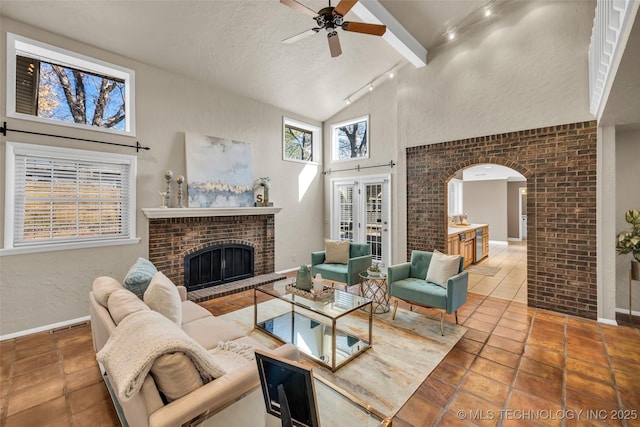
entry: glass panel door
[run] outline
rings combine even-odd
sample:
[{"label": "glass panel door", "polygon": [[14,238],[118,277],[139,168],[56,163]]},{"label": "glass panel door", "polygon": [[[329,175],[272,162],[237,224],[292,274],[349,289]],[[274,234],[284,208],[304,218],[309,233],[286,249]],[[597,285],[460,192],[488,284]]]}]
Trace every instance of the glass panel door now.
[{"label": "glass panel door", "polygon": [[333,195],[332,200],[332,216],[331,233],[332,238],[370,244],[374,264],[384,267],[388,266],[390,261],[391,241],[389,222],[390,222],[390,199],[389,192],[390,176],[366,176],[357,180],[351,179],[340,179],[332,180]]}]

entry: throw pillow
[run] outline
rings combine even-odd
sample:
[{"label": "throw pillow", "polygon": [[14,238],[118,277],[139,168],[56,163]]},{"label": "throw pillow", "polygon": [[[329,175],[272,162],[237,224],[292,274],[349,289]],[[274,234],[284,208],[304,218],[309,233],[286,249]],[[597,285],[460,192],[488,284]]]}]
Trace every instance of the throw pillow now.
[{"label": "throw pillow", "polygon": [[144,258],[140,257],[129,270],[123,282],[124,287],[136,294],[141,300],[152,278],[158,271],[154,265],[151,262]]},{"label": "throw pillow", "polygon": [[105,276],[101,276],[96,278],[93,282],[92,288],[96,301],[102,305],[102,306],[107,307],[109,296],[116,290],[120,289],[124,289],[123,285],[115,279],[111,277]]},{"label": "throw pillow", "polygon": [[446,289],[448,279],[458,273],[460,262],[460,255],[447,255],[435,250],[432,255],[430,263],[427,272],[426,281],[436,284]]},{"label": "throw pillow", "polygon": [[134,294],[126,289],[122,288],[111,293],[108,299],[108,310],[115,324],[118,325],[124,318],[133,313],[144,310],[149,310],[149,307]]},{"label": "throw pillow", "polygon": [[178,290],[174,283],[161,272],[157,272],[153,277],[143,296],[144,301],[151,309],[160,313],[178,325],[182,326],[182,302]]},{"label": "throw pillow", "polygon": [[155,360],[150,371],[155,381],[158,388],[164,395],[169,402],[178,399],[203,385],[203,382],[197,370],[187,355],[181,352],[163,354]]},{"label": "throw pillow", "polygon": [[349,260],[349,256],[350,242],[346,240],[333,240],[325,239],[325,263],[347,264]]}]

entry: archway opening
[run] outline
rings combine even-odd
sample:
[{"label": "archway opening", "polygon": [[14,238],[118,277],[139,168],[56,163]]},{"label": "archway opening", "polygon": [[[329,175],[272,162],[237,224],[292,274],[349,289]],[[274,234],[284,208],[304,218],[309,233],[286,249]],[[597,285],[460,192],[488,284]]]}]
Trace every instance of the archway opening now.
[{"label": "archway opening", "polygon": [[527,230],[527,180],[520,172],[502,165],[489,163],[482,163],[469,166],[457,171],[446,182],[445,211],[448,215],[447,222],[447,249],[449,253],[458,253],[465,256],[465,267],[470,272],[469,292],[527,303],[527,246],[526,242]]}]

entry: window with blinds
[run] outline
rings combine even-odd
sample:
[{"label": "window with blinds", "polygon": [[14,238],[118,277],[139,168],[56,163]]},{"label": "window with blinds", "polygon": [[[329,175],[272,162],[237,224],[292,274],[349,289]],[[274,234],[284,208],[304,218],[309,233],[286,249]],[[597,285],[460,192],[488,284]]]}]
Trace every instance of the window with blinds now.
[{"label": "window with blinds", "polygon": [[53,246],[72,243],[89,243],[94,246],[104,242],[133,239],[135,232],[135,182],[136,160],[135,156],[14,143],[7,143],[7,156],[10,166],[7,170],[7,188],[5,248],[16,248],[36,246]]}]

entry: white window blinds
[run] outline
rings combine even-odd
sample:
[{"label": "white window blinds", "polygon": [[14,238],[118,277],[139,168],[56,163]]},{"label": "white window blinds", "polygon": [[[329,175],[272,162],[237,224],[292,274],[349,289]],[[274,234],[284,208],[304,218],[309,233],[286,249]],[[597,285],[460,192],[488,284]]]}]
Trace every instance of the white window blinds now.
[{"label": "white window blinds", "polygon": [[6,177],[13,182],[13,247],[88,241],[99,241],[132,238],[136,230],[131,224],[135,210],[135,157],[50,147],[32,147],[25,144],[16,144],[13,153],[13,177]]}]

